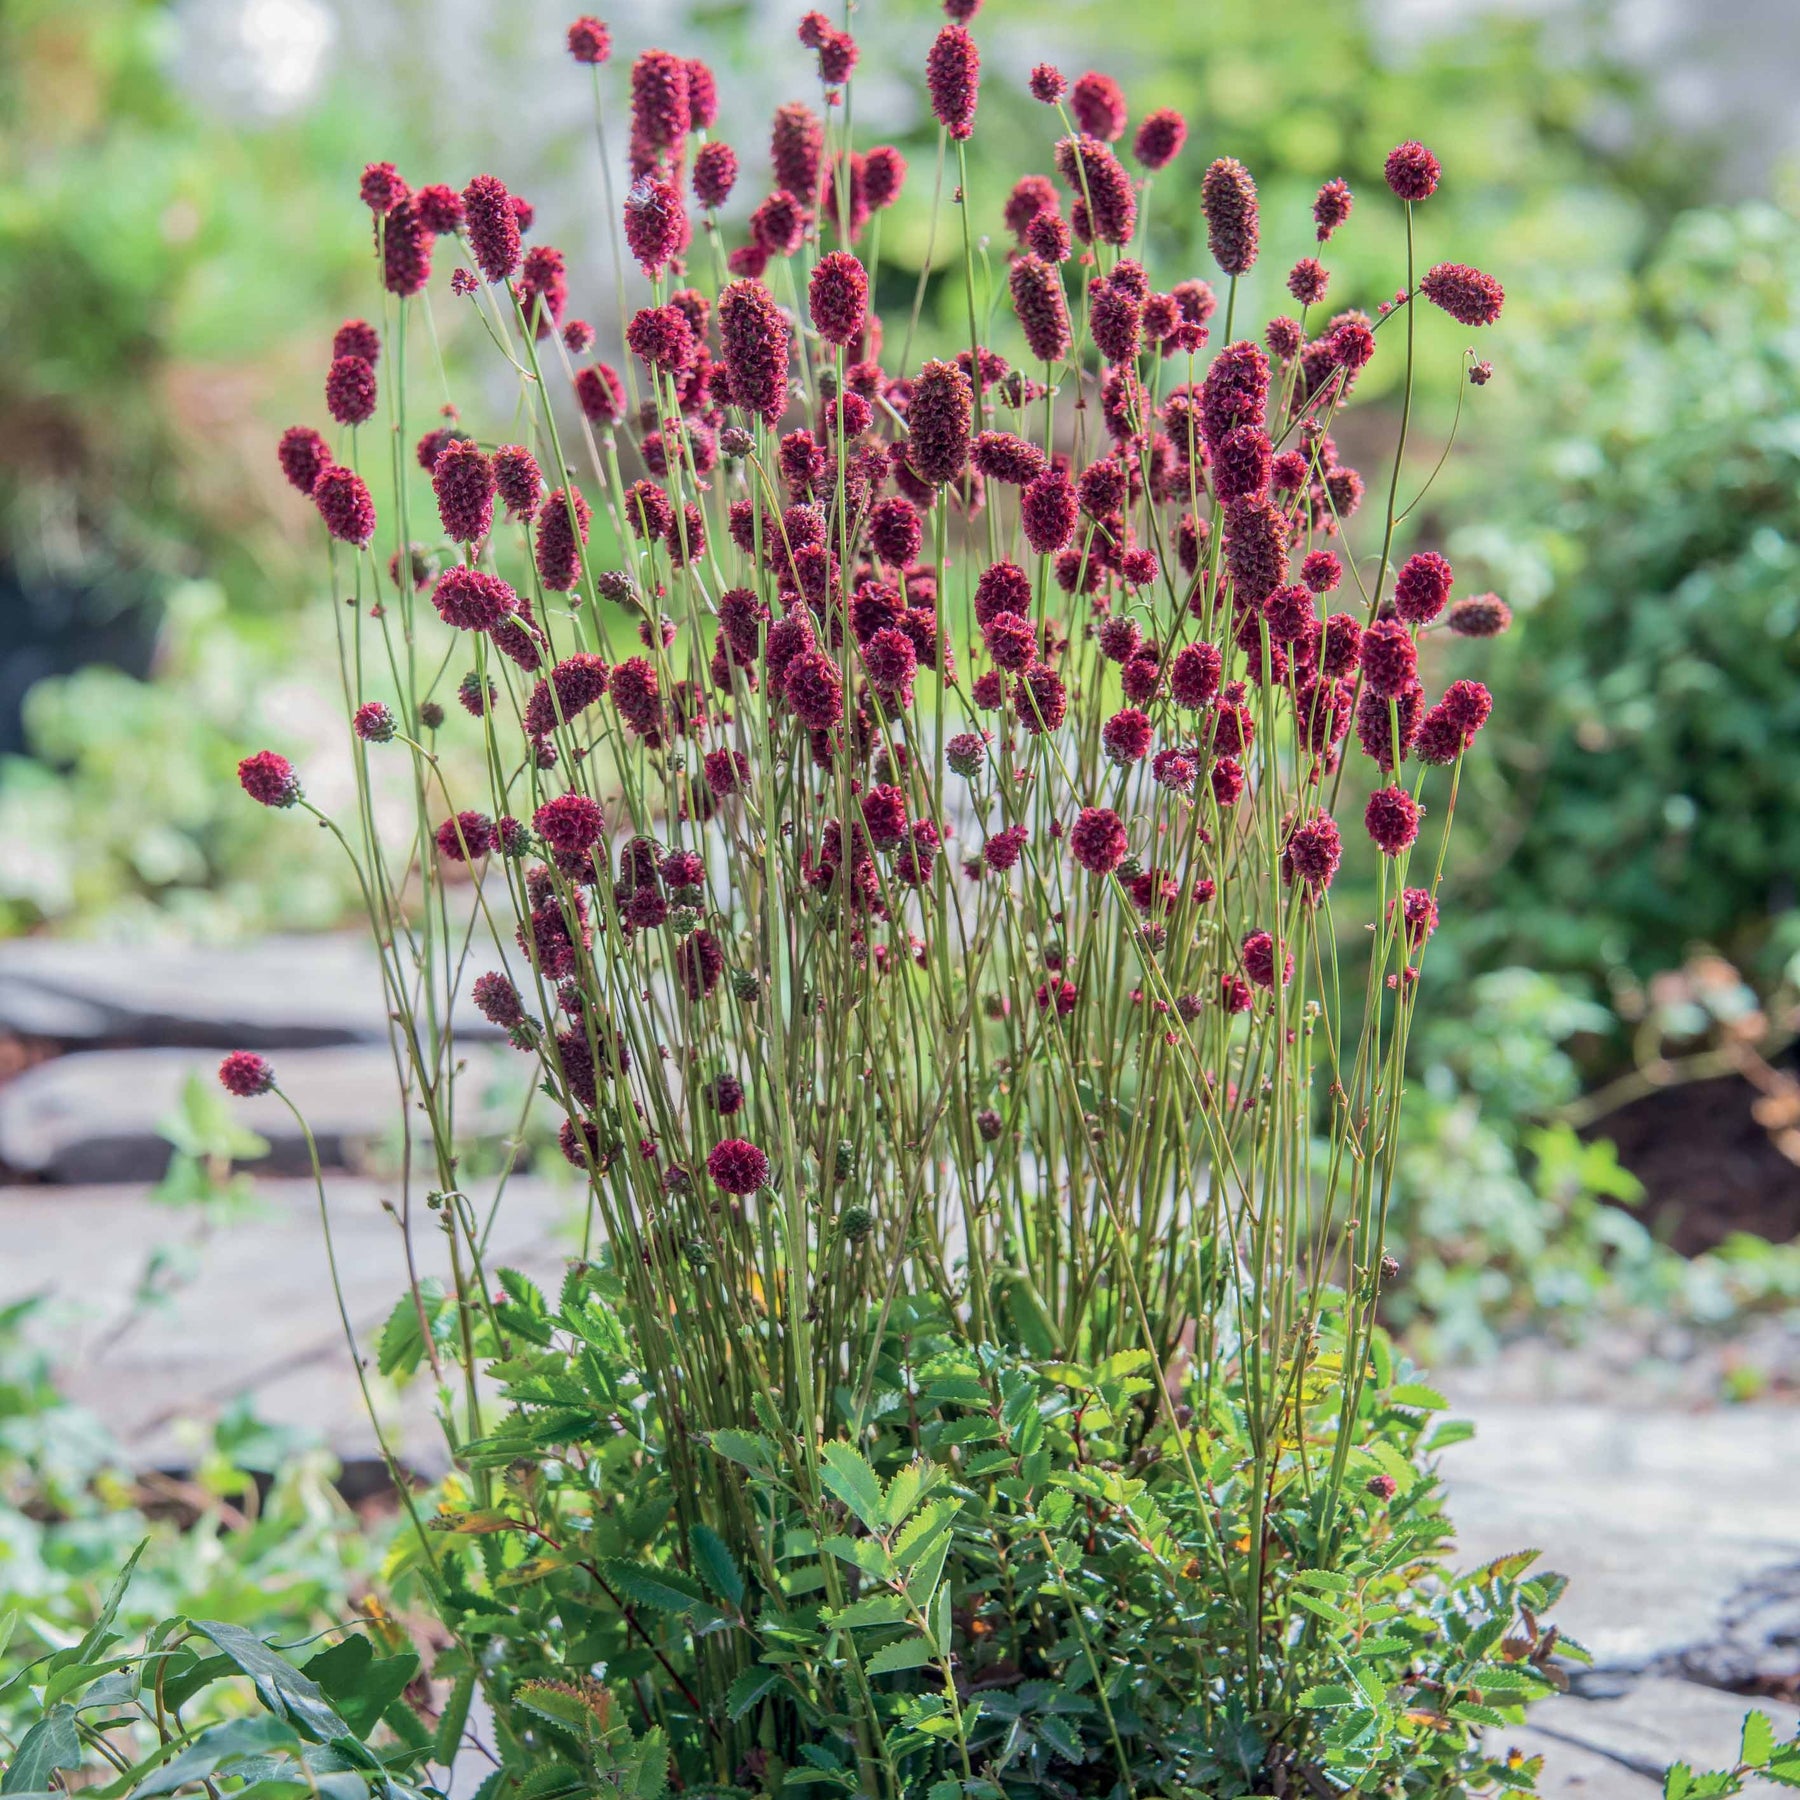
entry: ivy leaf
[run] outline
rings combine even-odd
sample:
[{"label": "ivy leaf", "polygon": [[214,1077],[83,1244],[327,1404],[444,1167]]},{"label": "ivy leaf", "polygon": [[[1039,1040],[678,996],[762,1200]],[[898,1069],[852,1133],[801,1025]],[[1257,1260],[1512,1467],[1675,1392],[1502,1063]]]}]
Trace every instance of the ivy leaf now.
[{"label": "ivy leaf", "polygon": [[0,1793],[36,1793],[51,1790],[54,1772],[79,1768],[81,1757],[80,1741],[76,1730],[74,1708],[65,1705],[54,1708],[27,1731],[0,1782]]}]

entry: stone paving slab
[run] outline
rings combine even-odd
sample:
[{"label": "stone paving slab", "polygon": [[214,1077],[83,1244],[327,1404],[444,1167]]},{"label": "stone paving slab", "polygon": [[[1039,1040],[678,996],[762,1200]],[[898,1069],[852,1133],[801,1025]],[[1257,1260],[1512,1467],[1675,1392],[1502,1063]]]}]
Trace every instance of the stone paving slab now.
[{"label": "stone paving slab", "polygon": [[[184,1087],[195,1074],[211,1083],[218,1060],[212,1051],[163,1048],[77,1052],[41,1062],[0,1087],[0,1164],[17,1174],[66,1183],[144,1182],[161,1178],[172,1148],[160,1129],[180,1108]],[[285,1049],[275,1056],[278,1078],[315,1135],[326,1166],[362,1167],[369,1150],[384,1148],[387,1164],[399,1162],[400,1107],[395,1068],[387,1047],[370,1044],[321,1049]],[[526,1063],[506,1046],[469,1045],[462,1096],[489,1094],[491,1103],[462,1110],[460,1125],[468,1139],[498,1140],[517,1130],[526,1093]],[[282,1100],[272,1095],[230,1102],[234,1118],[270,1142],[270,1157],[258,1169],[269,1174],[305,1174],[310,1166],[302,1132]]]},{"label": "stone paving slab", "polygon": [[1699,1413],[1625,1409],[1596,1404],[1457,1403],[1452,1383],[1453,1409],[1477,1420],[1477,1437],[1444,1453],[1442,1465],[1464,1565],[1530,1546],[1543,1552],[1542,1564],[1570,1576],[1571,1588],[1552,1616],[1605,1667],[1639,1670],[1719,1636],[1730,1597],[1772,1569],[1800,1562],[1800,1418],[1791,1407],[1755,1405]]},{"label": "stone paving slab", "polygon": [[1536,1790],[1542,1800],[1657,1800],[1661,1792],[1661,1778],[1644,1775],[1607,1756],[1560,1737],[1553,1737],[1529,1724],[1522,1727],[1493,1728],[1487,1735],[1486,1743],[1491,1753],[1515,1751],[1527,1759],[1541,1755],[1545,1760]]},{"label": "stone paving slab", "polygon": [[[39,1325],[55,1348],[69,1399],[93,1411],[140,1466],[181,1466],[193,1453],[193,1434],[183,1421],[214,1418],[245,1396],[268,1422],[300,1428],[325,1441],[346,1461],[377,1455],[333,1298],[314,1188],[309,1181],[258,1181],[254,1209],[215,1223],[148,1201],[142,1187],[0,1189],[0,1305],[34,1294],[48,1297]],[[406,1287],[405,1247],[396,1220],[382,1205],[397,1190],[367,1180],[327,1178],[327,1192],[347,1311],[372,1369],[375,1334]],[[538,1179],[515,1178],[506,1191],[489,1239],[488,1266],[511,1265],[552,1286],[579,1245],[580,1195]],[[403,1401],[377,1377],[379,1408],[394,1427],[394,1449],[417,1467],[436,1470],[444,1461],[427,1378],[410,1383]],[[415,1196],[413,1238],[421,1276],[446,1273],[446,1246],[420,1191]]]},{"label": "stone paving slab", "polygon": [[[64,1042],[272,1049],[386,1041],[386,1009],[375,952],[364,937],[349,934],[265,938],[240,945],[93,943],[69,939],[33,938],[0,942],[0,1032]],[[465,1001],[456,1009],[455,1026],[465,1036],[493,1037],[499,1034]]]}]

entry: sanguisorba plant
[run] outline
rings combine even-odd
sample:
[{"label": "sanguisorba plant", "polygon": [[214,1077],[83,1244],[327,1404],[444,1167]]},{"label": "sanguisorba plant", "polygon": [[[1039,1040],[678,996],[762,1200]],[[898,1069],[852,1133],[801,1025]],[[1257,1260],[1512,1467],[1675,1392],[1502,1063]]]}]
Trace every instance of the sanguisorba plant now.
[{"label": "sanguisorba plant", "polygon": [[[621,368],[591,358],[597,332],[568,313],[564,259],[498,177],[412,190],[387,163],[364,171],[383,321],[341,327],[325,385],[335,438],[295,426],[279,457],[327,528],[359,804],[336,822],[371,911],[414,1156],[405,1177],[411,1291],[381,1342],[383,1362],[435,1372],[456,1470],[413,1555],[455,1641],[436,1671],[492,1703],[500,1781],[540,1797],[611,1780],[870,1793],[1427,1791],[1532,1781],[1479,1741],[1547,1683],[1555,1578],[1525,1579],[1526,1557],[1452,1578],[1426,1434],[1437,1397],[1398,1362],[1377,1321],[1407,1047],[1461,765],[1489,709],[1477,682],[1428,699],[1417,668],[1427,632],[1492,635],[1508,618],[1492,595],[1451,603],[1448,564],[1398,551],[1418,301],[1479,327],[1499,316],[1500,284],[1461,264],[1414,268],[1414,221],[1441,177],[1425,146],[1402,143],[1384,169],[1407,226],[1405,286],[1376,313],[1326,311],[1329,271],[1310,253],[1287,276],[1296,311],[1245,335],[1239,286],[1260,252],[1253,178],[1227,156],[1206,170],[1201,201],[1222,282],[1156,282],[1141,256],[1150,183],[1186,146],[1178,113],[1150,113],[1121,161],[1127,102],[1109,77],[1033,70],[1049,165],[1003,197],[1012,250],[997,267],[965,162],[978,102],[977,0],[953,0],[924,61],[943,189],[961,225],[953,348],[915,361],[925,280],[903,320],[871,310],[882,217],[907,175],[895,149],[854,143],[854,40],[817,12],[800,22],[823,98],[776,112],[772,184],[739,230],[725,210],[740,174],[704,64],[650,50],[629,71],[629,176],[611,174],[603,24],[578,21],[568,44],[592,73],[607,210],[649,292],[634,310],[619,283]],[[587,1196],[587,1246],[556,1303],[484,1259],[484,1207],[459,1181],[457,1005],[465,995],[534,1062]],[[436,353],[433,259],[455,261],[447,292],[518,384],[505,422],[420,415],[410,376]],[[1396,443],[1372,505],[1332,426],[1376,353],[1406,360]],[[1371,917],[1333,917],[1343,829],[1374,840]],[[263,750],[239,771],[254,800],[313,811],[289,762]],[[387,758],[417,801],[410,837],[384,842],[374,794]],[[1328,180],[1303,234],[1318,249],[1351,218],[1351,188]],[[421,1278],[413,1181],[441,1230],[448,1281]],[[241,1052],[221,1072],[235,1092],[272,1087],[269,1066]]]}]

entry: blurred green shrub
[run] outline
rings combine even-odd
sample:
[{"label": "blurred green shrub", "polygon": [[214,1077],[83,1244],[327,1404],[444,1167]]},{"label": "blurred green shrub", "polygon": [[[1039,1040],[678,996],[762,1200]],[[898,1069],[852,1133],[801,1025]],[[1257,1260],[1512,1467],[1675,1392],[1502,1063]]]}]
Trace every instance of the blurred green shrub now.
[{"label": "blurred green shrub", "polygon": [[1769,987],[1800,942],[1795,886],[1800,870],[1800,220],[1768,204],[1684,215],[1640,274],[1552,320],[1554,328],[1518,346],[1519,476],[1452,538],[1463,565],[1479,565],[1521,612],[1518,630],[1455,660],[1496,690],[1487,759],[1473,759],[1478,818],[1488,846],[1452,877],[1477,904],[1445,910],[1462,954],[1476,966],[1517,958],[1634,987],[1705,943]]}]

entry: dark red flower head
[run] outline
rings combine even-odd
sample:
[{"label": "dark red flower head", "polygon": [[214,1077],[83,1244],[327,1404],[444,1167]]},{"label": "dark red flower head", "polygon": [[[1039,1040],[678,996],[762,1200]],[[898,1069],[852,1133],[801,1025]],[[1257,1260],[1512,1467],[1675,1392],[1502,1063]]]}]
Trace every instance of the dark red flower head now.
[{"label": "dark red flower head", "polygon": [[825,134],[823,122],[804,103],[790,102],[776,108],[771,133],[770,154],[777,185],[795,196],[802,205],[810,207],[817,201],[823,164]]},{"label": "dark red flower head", "polygon": [[574,21],[568,28],[567,40],[570,53],[577,62],[595,65],[604,64],[610,56],[611,42],[608,27],[594,16],[584,16]]},{"label": "dark red flower head", "polygon": [[1445,263],[1434,266],[1420,281],[1420,290],[1429,300],[1466,327],[1476,328],[1493,324],[1501,315],[1505,291],[1497,279],[1469,266]]},{"label": "dark red flower head", "polygon": [[1061,278],[1056,266],[1030,254],[1015,258],[1008,278],[1014,308],[1032,356],[1043,363],[1059,363],[1067,356],[1072,345],[1072,328]]},{"label": "dark red flower head", "polygon": [[1444,557],[1432,550],[1414,554],[1401,568],[1396,578],[1394,590],[1395,611],[1402,621],[1415,625],[1429,623],[1441,613],[1447,603],[1453,577],[1451,566]]},{"label": "dark red flower head", "polygon": [[1207,222],[1209,247],[1223,272],[1234,277],[1246,274],[1254,264],[1258,253],[1258,206],[1255,185],[1244,165],[1231,158],[1219,158],[1209,167],[1202,181],[1202,211]]},{"label": "dark red flower head", "polygon": [[233,1051],[222,1059],[218,1069],[219,1081],[226,1091],[239,1098],[253,1098],[269,1092],[275,1087],[275,1073],[267,1060],[253,1051]]},{"label": "dark red flower head", "polygon": [[546,802],[533,814],[533,823],[545,843],[556,853],[565,857],[585,857],[600,840],[604,830],[604,816],[599,805],[586,795],[569,791]]},{"label": "dark red flower head", "polygon": [[926,65],[926,83],[935,117],[953,139],[963,140],[971,136],[979,89],[979,54],[972,36],[959,23],[943,26],[928,54]]},{"label": "dark red flower head", "polygon": [[358,707],[353,716],[352,725],[355,735],[364,742],[388,742],[394,737],[396,729],[395,722],[389,708],[379,701],[369,701]]},{"label": "dark red flower head", "polygon": [[277,454],[282,472],[291,485],[303,494],[310,495],[321,472],[332,465],[333,460],[328,446],[321,434],[311,427],[297,425],[287,429],[279,440]]},{"label": "dark red flower head", "polygon": [[1077,516],[1077,502],[1074,488],[1066,472],[1054,468],[1037,477],[1022,492],[1020,506],[1021,522],[1028,544],[1037,555],[1053,554],[1063,549],[1072,538]]},{"label": "dark red flower head", "polygon": [[1510,607],[1495,594],[1489,593],[1459,601],[1451,606],[1446,623],[1453,633],[1466,638],[1489,638],[1503,633],[1513,621]]},{"label": "dark red flower head", "polygon": [[661,49],[648,50],[633,63],[630,79],[631,99],[630,167],[634,178],[659,169],[678,158],[692,123],[688,61]]},{"label": "dark red flower head", "polygon": [[1136,228],[1137,198],[1131,179],[1109,146],[1090,136],[1060,140],[1055,151],[1057,169],[1073,198],[1075,232],[1085,240],[1121,245],[1128,243]]},{"label": "dark red flower head", "polygon": [[334,419],[342,424],[356,426],[365,422],[374,414],[377,398],[377,384],[373,366],[360,355],[338,355],[330,365],[325,382],[325,398],[327,407]]},{"label": "dark red flower head", "polygon": [[435,838],[440,854],[450,861],[459,862],[475,861],[487,855],[495,846],[494,824],[486,815],[476,811],[464,811],[446,820],[438,827]]},{"label": "dark red flower head", "polygon": [[238,776],[243,790],[258,803],[271,808],[288,808],[301,798],[301,784],[290,762],[276,752],[265,750],[239,761]]},{"label": "dark red flower head", "polygon": [[1297,879],[1315,892],[1321,892],[1330,886],[1341,861],[1341,840],[1337,825],[1330,815],[1320,812],[1300,823],[1289,837],[1283,861],[1283,873],[1291,881]]},{"label": "dark red flower head", "polygon": [[[1258,931],[1247,935],[1242,942],[1241,951],[1245,972],[1253,983],[1261,987],[1272,989],[1275,983],[1274,940],[1268,931]],[[1286,986],[1292,975],[1293,959],[1291,952],[1285,955],[1281,985]]]},{"label": "dark red flower head", "polygon": [[1323,184],[1314,202],[1313,215],[1317,229],[1317,241],[1324,242],[1349,218],[1353,204],[1353,197],[1347,183],[1340,178],[1335,178]]},{"label": "dark red flower head", "polygon": [[634,180],[623,203],[624,231],[629,250],[649,278],[655,280],[684,247],[687,235],[686,220],[679,193],[673,185],[648,171]]},{"label": "dark red flower head", "polygon": [[577,399],[587,419],[594,424],[609,425],[621,419],[625,411],[626,397],[623,382],[617,371],[603,362],[577,370],[574,382]]},{"label": "dark red flower head", "polygon": [[431,475],[444,533],[459,545],[482,541],[491,530],[496,479],[492,463],[473,441],[455,438],[440,452]]},{"label": "dark red flower head", "polygon": [[694,131],[710,130],[718,118],[719,102],[716,79],[708,64],[699,59],[689,59],[687,63],[688,87],[690,110],[690,126]]},{"label": "dark red flower head", "polygon": [[732,404],[761,417],[771,426],[779,421],[788,403],[789,323],[762,282],[744,278],[730,284],[719,298],[718,313],[722,353]]},{"label": "dark red flower head", "polygon": [[334,358],[349,356],[359,357],[372,366],[379,360],[381,340],[379,331],[367,321],[360,319],[346,320],[334,334],[332,352]]},{"label": "dark red flower head", "polygon": [[444,622],[459,629],[481,631],[490,630],[519,609],[519,599],[512,587],[502,579],[477,569],[455,564],[439,576],[432,595],[433,603]]},{"label": "dark red flower head", "polygon": [[933,360],[925,362],[913,385],[908,414],[909,438],[907,462],[919,479],[936,486],[953,480],[968,464],[973,413],[973,387],[967,374],[953,362]]},{"label": "dark red flower head", "polygon": [[869,289],[867,273],[859,259],[846,251],[833,251],[820,258],[813,271],[809,287],[810,312],[814,326],[826,341],[840,346],[850,344],[861,335],[867,321]]},{"label": "dark red flower head", "polygon": [[542,489],[542,475],[535,458],[527,448],[517,445],[503,445],[495,451],[492,461],[496,490],[513,519],[528,518],[535,514]]},{"label": "dark red flower head", "polygon": [[542,586],[553,592],[569,592],[575,587],[580,575],[580,548],[586,541],[590,517],[589,505],[578,489],[556,489],[547,494],[538,511],[534,539],[534,560]]},{"label": "dark red flower head", "polygon": [[1376,619],[1363,634],[1361,649],[1361,662],[1365,683],[1369,691],[1383,700],[1398,698],[1416,678],[1418,652],[1405,626],[1396,619]]},{"label": "dark red flower head", "polygon": [[520,227],[510,193],[498,178],[485,174],[476,176],[463,191],[465,222],[470,244],[478,264],[488,282],[509,280],[519,267],[521,251]]},{"label": "dark red flower head", "polygon": [[1397,146],[1389,154],[1384,165],[1384,174],[1390,189],[1403,201],[1416,202],[1429,198],[1437,187],[1441,172],[1438,160],[1425,146],[1416,141],[1409,140]]},{"label": "dark red flower head", "polygon": [[391,162],[374,162],[364,166],[358,189],[364,202],[378,218],[386,215],[408,198],[410,190]]},{"label": "dark red flower head", "polygon": [[725,1193],[746,1197],[767,1185],[771,1173],[769,1160],[765,1153],[746,1139],[727,1139],[714,1147],[707,1157],[708,1174]]},{"label": "dark red flower head", "polygon": [[435,235],[452,235],[462,227],[465,219],[465,208],[461,195],[447,184],[432,184],[419,190],[413,197],[418,220],[424,230]]},{"label": "dark red flower head", "polygon": [[1071,853],[1078,864],[1092,874],[1102,876],[1114,872],[1124,860],[1129,846],[1125,826],[1116,813],[1110,809],[1089,807],[1082,811],[1070,831],[1068,839]]},{"label": "dark red flower head", "polygon": [[1047,105],[1053,105],[1060,101],[1068,91],[1068,81],[1055,66],[1047,63],[1035,65],[1030,74],[1028,88],[1034,98]]},{"label": "dark red flower head", "polygon": [[1398,786],[1389,786],[1372,794],[1365,810],[1365,824],[1372,839],[1384,854],[1396,857],[1417,839],[1419,824],[1419,808],[1409,792]]},{"label": "dark red flower head", "polygon": [[735,185],[738,171],[738,159],[732,146],[716,140],[701,146],[695,157],[692,180],[695,197],[703,207],[714,208],[724,205]]},{"label": "dark red flower head", "polygon": [[1141,122],[1134,140],[1134,154],[1140,165],[1153,172],[1166,167],[1181,152],[1187,138],[1187,124],[1182,114],[1170,107],[1151,112]]},{"label": "dark red flower head", "polygon": [[1099,71],[1089,71],[1075,81],[1069,95],[1070,108],[1080,131],[1109,144],[1118,141],[1126,127],[1128,112],[1125,96],[1115,80]]},{"label": "dark red flower head", "polygon": [[878,145],[869,150],[863,163],[863,191],[865,201],[871,211],[880,211],[893,204],[901,192],[907,172],[907,163],[899,150],[889,145]]},{"label": "dark red flower head", "polygon": [[332,536],[359,547],[367,544],[373,537],[377,521],[375,508],[365,483],[350,469],[328,465],[317,476],[312,492],[314,503]]}]

